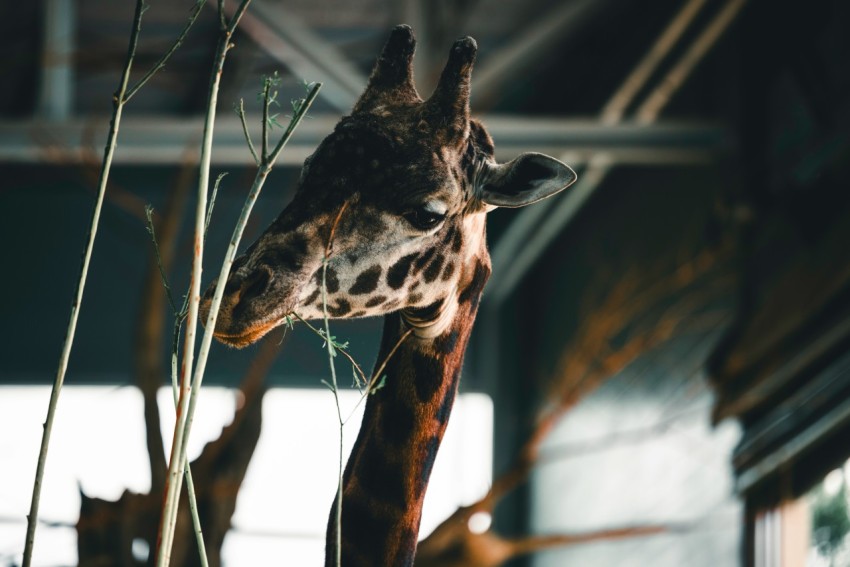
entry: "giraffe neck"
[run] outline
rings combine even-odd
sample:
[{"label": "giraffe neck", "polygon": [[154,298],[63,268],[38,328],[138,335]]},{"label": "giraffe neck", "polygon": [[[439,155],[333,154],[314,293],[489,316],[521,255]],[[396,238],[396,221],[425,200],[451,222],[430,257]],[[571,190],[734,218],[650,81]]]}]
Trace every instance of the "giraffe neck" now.
[{"label": "giraffe neck", "polygon": [[[445,431],[457,390],[464,353],[473,324],[480,296],[490,272],[489,258],[484,250],[470,265],[469,274],[462,279],[455,296],[450,299],[457,304],[451,323],[437,337],[418,338],[408,337],[388,361],[385,386],[369,397],[360,431],[345,471],[343,491],[342,538],[342,563],[345,567],[368,566],[411,566],[415,555],[424,496],[435,457]],[[378,363],[384,360],[408,328],[400,313],[386,315]],[[326,566],[334,565],[336,506],[333,506],[328,530]]]}]

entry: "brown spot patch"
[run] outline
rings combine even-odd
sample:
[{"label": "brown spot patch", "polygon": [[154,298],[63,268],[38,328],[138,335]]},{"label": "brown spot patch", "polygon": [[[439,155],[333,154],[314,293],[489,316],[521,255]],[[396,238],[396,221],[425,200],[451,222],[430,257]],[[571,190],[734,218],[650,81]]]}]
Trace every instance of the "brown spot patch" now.
[{"label": "brown spot patch", "polygon": [[398,474],[398,466],[386,458],[385,448],[373,435],[361,449],[358,455],[358,483],[372,498],[399,510],[405,508],[407,501],[407,493],[405,488],[404,475]]},{"label": "brown spot patch", "polygon": [[413,370],[414,384],[418,399],[423,402],[430,402],[437,393],[442,385],[443,379],[442,367],[439,361],[434,357],[414,350],[411,357],[411,363]]},{"label": "brown spot patch", "polygon": [[460,252],[462,245],[463,237],[461,231],[457,231],[454,236],[452,243],[452,251],[456,253]]},{"label": "brown spot patch", "polygon": [[457,329],[452,329],[452,330],[443,334],[434,341],[434,347],[435,351],[441,354],[448,354],[452,352],[456,349],[459,337],[459,333]]},{"label": "brown spot patch", "polygon": [[[377,513],[371,496],[361,492],[357,497],[347,497],[343,509],[342,527],[343,553],[349,553],[355,549],[359,551],[363,556],[373,558],[381,557],[385,550],[385,542],[379,535],[389,533],[397,522],[397,516]],[[344,560],[342,565],[365,565],[361,562],[356,563],[352,561],[347,564]],[[381,459],[381,455],[371,455],[371,457]]]},{"label": "brown spot patch", "polygon": [[374,265],[358,275],[354,283],[349,290],[350,293],[354,295],[361,295],[370,293],[376,289],[383,269],[378,265]]},{"label": "brown spot patch", "polygon": [[448,226],[448,228],[442,240],[444,245],[448,246],[452,240],[454,236],[456,229],[455,225]]},{"label": "brown spot patch", "polygon": [[450,261],[446,263],[443,273],[442,278],[445,282],[452,278],[453,273],[454,275],[455,265],[453,262]]},{"label": "brown spot patch", "polygon": [[[317,285],[321,288],[324,279],[326,287],[328,293],[336,293],[339,289],[339,282],[336,271],[332,267],[328,266],[327,268],[321,268],[316,272],[315,279]],[[322,273],[326,271],[326,273]]]},{"label": "brown spot patch", "polygon": [[283,267],[294,270],[300,268],[307,250],[307,240],[303,236],[296,234],[287,240],[286,244],[282,246],[267,248],[261,257],[260,263],[279,268]]},{"label": "brown spot patch", "polygon": [[433,258],[437,251],[437,247],[433,247],[422,253],[422,255],[415,261],[414,266],[413,273],[416,274],[423,269],[426,264]]},{"label": "brown spot patch", "polygon": [[321,292],[321,289],[317,289],[309,295],[303,302],[303,305],[309,305],[315,302],[318,298]]},{"label": "brown spot patch", "polygon": [[389,445],[398,445],[410,439],[413,434],[415,423],[414,412],[399,400],[392,403],[382,405],[380,414],[381,432],[384,439]]},{"label": "brown spot patch", "polygon": [[451,378],[451,382],[445,393],[443,400],[440,405],[435,416],[439,423],[444,424],[448,422],[455,398],[455,397],[460,376],[460,367],[454,369]]},{"label": "brown spot patch", "polygon": [[424,448],[423,461],[420,482],[415,483],[415,490],[417,499],[421,497],[427,485],[442,438],[438,435],[433,435]]},{"label": "brown spot patch", "polygon": [[437,254],[432,262],[423,273],[424,280],[428,283],[432,282],[437,279],[441,272],[444,260],[443,254]]},{"label": "brown spot patch", "polygon": [[490,272],[489,267],[479,260],[476,265],[471,279],[467,286],[462,290],[458,297],[458,303],[463,304],[468,302],[472,303],[472,308],[475,308],[489,276]]},{"label": "brown spot patch", "polygon": [[351,311],[351,306],[349,302],[344,299],[340,299],[336,306],[327,305],[327,310],[329,314],[335,317],[339,317],[343,316],[347,314]]},{"label": "brown spot patch", "polygon": [[371,298],[366,302],[365,307],[375,307],[384,303],[387,299],[387,297],[382,295],[378,295]]},{"label": "brown spot patch", "polygon": [[388,271],[386,281],[390,288],[395,289],[400,289],[403,285],[408,275],[411,265],[411,264],[418,254],[414,253],[403,257],[396,262]]}]

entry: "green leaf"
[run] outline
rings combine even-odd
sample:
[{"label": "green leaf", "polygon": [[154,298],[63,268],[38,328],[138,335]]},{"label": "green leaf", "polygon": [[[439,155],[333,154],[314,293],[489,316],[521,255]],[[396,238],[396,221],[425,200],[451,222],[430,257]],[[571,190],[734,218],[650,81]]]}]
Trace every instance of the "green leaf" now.
[{"label": "green leaf", "polygon": [[374,395],[377,391],[383,388],[386,384],[386,380],[387,376],[386,375],[382,375],[380,379],[370,391],[370,395]]}]

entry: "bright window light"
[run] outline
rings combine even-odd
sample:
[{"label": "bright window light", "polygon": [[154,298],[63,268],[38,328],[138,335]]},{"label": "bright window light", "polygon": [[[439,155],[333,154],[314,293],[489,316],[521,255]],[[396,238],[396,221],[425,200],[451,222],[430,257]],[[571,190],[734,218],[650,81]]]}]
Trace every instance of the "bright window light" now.
[{"label": "bright window light", "polygon": [[[232,530],[224,541],[223,562],[228,567],[260,564],[269,557],[276,557],[282,564],[321,565],[324,557],[324,534],[336,483],[338,451],[338,426],[332,394],[323,390],[295,389],[271,389],[263,402],[263,431],[238,499]],[[77,559],[75,526],[80,506],[79,488],[89,496],[116,500],[125,489],[143,493],[150,487],[149,468],[145,445],[142,396],[135,388],[65,386],[58,408],[42,492],[40,518],[48,523],[38,527],[33,564],[37,566],[75,565]],[[469,504],[484,494],[491,482],[493,426],[493,408],[488,395],[466,394],[459,396],[435,464],[423,514],[421,537],[426,535],[459,506]],[[3,466],[0,484],[0,565],[21,560],[33,478],[50,387],[0,386],[0,444]],[[203,388],[193,425],[189,453],[191,459],[231,421],[236,400],[233,389]],[[170,448],[174,418],[171,390],[165,388],[158,393],[166,451]],[[362,413],[362,406],[345,428],[346,452],[353,446]],[[341,402],[344,417],[353,410],[360,395],[355,391],[342,391]]]}]

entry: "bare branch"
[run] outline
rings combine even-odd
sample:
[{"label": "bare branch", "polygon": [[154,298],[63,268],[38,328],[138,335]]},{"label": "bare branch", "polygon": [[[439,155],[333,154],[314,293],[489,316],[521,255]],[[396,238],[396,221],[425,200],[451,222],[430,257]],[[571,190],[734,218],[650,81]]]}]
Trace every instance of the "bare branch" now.
[{"label": "bare branch", "polygon": [[[169,565],[176,521],[180,490],[182,483],[184,464],[186,460],[185,446],[192,420],[187,418],[194,409],[195,395],[190,395],[189,390],[193,367],[194,350],[200,300],[200,285],[207,212],[207,195],[218,93],[224,61],[231,46],[230,40],[235,29],[251,0],[242,0],[227,28],[223,30],[219,38],[210,79],[203,142],[201,146],[193,264],[188,305],[183,363],[181,373],[180,399],[165,490],[164,502],[158,537],[157,567],[165,567]],[[203,366],[199,357],[197,368],[203,375]],[[191,385],[199,384],[200,380],[195,378]],[[207,332],[211,336],[212,329],[208,327]],[[224,283],[218,286],[223,289]]]},{"label": "bare branch", "polygon": [[144,85],[160,70],[164,67],[170,58],[182,44],[189,31],[197,19],[206,0],[197,0],[195,5],[192,10],[189,19],[178,37],[167,52],[158,60],[146,74],[129,89],[123,98],[123,102],[127,103],[138,91]]},{"label": "bare branch", "polygon": [[113,113],[102,165],[98,194],[93,212],[74,299],[72,304],[70,318],[56,376],[50,398],[37,465],[28,520],[22,566],[27,567],[31,566],[35,534],[37,524],[42,483],[54,418],[72,347],[91,257],[100,217],[102,206],[117,140],[117,134],[121,119],[124,99],[140,33],[142,16],[145,10],[143,0],[137,0],[127,54],[118,90],[113,97]]},{"label": "bare branch", "polygon": [[240,98],[239,105],[235,109],[238,116],[239,116],[243,131],[244,136],[250,152],[257,166],[261,166],[261,161],[255,149],[252,141],[247,123],[244,107],[244,100]]}]

